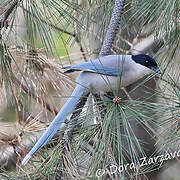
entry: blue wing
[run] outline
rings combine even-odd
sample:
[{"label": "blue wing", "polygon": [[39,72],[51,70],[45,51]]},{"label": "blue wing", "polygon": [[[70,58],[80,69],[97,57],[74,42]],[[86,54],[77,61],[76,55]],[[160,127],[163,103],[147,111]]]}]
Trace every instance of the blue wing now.
[{"label": "blue wing", "polygon": [[100,61],[95,60],[93,61],[85,62],[75,65],[68,67],[63,68],[65,69],[69,69],[64,72],[66,73],[70,73],[76,71],[85,71],[95,73],[106,75],[113,76],[118,76],[122,73],[116,69],[110,68],[106,66],[103,66]]}]

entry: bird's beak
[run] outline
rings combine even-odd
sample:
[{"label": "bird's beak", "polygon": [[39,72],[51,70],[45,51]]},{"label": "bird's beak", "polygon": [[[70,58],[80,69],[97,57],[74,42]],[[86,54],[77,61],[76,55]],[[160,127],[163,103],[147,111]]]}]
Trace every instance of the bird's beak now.
[{"label": "bird's beak", "polygon": [[151,67],[151,71],[152,70],[157,73],[160,74],[162,74],[161,70],[157,67]]}]

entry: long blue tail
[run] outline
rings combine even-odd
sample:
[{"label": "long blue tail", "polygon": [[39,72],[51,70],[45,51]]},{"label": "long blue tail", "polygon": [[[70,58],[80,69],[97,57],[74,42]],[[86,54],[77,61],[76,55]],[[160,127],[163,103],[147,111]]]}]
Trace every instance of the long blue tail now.
[{"label": "long blue tail", "polygon": [[26,164],[36,151],[37,151],[47,143],[54,135],[61,126],[63,122],[65,122],[66,119],[69,113],[71,113],[75,107],[78,103],[80,99],[84,94],[87,90],[88,89],[80,85],[77,85],[73,92],[71,96],[64,105],[60,111],[50,125],[46,130],[42,136],[37,142],[28,154],[26,155],[21,164],[24,165]]}]

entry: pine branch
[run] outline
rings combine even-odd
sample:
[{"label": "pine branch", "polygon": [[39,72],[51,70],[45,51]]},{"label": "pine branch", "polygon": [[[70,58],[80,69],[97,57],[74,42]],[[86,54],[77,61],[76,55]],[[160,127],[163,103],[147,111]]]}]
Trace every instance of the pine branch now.
[{"label": "pine branch", "polygon": [[28,10],[22,7],[24,9],[22,10],[29,14],[36,19],[38,19],[43,23],[56,30],[71,36],[74,37],[75,37],[77,36],[73,33],[65,30],[53,24],[48,22],[40,17],[38,17],[34,14],[33,14]]},{"label": "pine branch", "polygon": [[[112,16],[107,33],[105,38],[103,47],[101,49],[100,56],[103,56],[109,54],[111,48],[117,32],[119,25],[120,17],[123,5],[123,1],[116,0]],[[77,122],[73,122],[68,129],[68,126],[64,138],[62,157],[59,159],[64,160],[63,156],[65,155],[67,150],[68,150],[68,142],[72,137],[72,133],[73,135],[74,128],[77,124]],[[82,111],[82,109],[86,102],[87,98],[86,99],[82,98],[78,104],[75,109],[79,109],[80,106],[82,108],[78,111],[72,114],[71,118],[70,118],[71,120],[78,116]],[[99,95],[95,95],[95,99],[98,101],[100,101],[100,97]],[[58,174],[58,177],[62,177],[63,174],[61,170],[60,171]],[[106,112],[102,113],[101,114],[101,118],[104,119],[105,113]],[[103,107],[104,109],[104,105],[102,105],[101,104],[100,109],[101,111]]]},{"label": "pine branch", "polygon": [[[110,54],[111,47],[113,46],[113,43],[117,33],[119,29],[120,22],[122,11],[123,6],[124,4],[124,0],[116,0],[115,3],[112,14],[111,18],[107,31],[102,48],[101,49],[99,56],[105,56]],[[99,95],[97,95],[96,94],[95,98],[98,102],[101,99]],[[104,119],[104,113],[102,114],[101,112],[101,119]]]},{"label": "pine branch", "polygon": [[78,34],[70,32],[66,30],[59,27],[58,26],[48,22],[40,17],[38,17],[34,14],[33,14],[29,11],[28,10],[23,8],[23,10],[32,16],[37,19],[40,19],[41,22],[47,25],[57,31],[60,32],[64,33],[74,38],[79,47],[83,57],[86,62],[87,60],[87,59],[85,55],[85,51],[82,45],[79,36],[78,38]]},{"label": "pine branch", "polygon": [[4,16],[0,21],[0,29],[1,29],[6,26],[6,22],[9,16],[13,11],[19,2],[23,1],[21,0],[16,0],[14,1],[13,1],[9,8],[5,11]]},{"label": "pine branch", "polygon": [[104,56],[109,54],[113,43],[116,36],[118,29],[119,31],[120,19],[121,17],[122,11],[124,0],[116,0],[115,3],[114,8],[112,14],[112,15],[108,28],[104,41],[103,45],[100,52],[100,56]]},{"label": "pine branch", "polygon": [[16,82],[19,86],[20,87],[21,87],[24,92],[36,100],[41,104],[44,106],[42,107],[44,107],[52,113],[55,114],[59,113],[58,112],[55,107],[50,106],[49,103],[45,102],[44,100],[37,96],[24,85],[15,77],[13,77]]}]

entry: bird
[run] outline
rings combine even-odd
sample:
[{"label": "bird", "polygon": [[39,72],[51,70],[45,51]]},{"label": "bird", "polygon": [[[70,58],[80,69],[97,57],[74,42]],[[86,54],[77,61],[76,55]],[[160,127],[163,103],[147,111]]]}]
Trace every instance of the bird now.
[{"label": "bird", "polygon": [[112,92],[118,89],[120,83],[120,87],[125,87],[133,83],[147,75],[149,75],[154,72],[160,74],[161,74],[160,68],[158,66],[154,58],[148,55],[144,54],[140,54],[138,55],[109,55],[97,58],[97,59],[70,66],[64,67],[65,70],[64,73],[71,73],[75,71],[81,71],[79,75],[76,79],[76,86],[72,94],[58,113],[50,125],[45,131],[41,137],[30,151],[24,158],[21,164],[24,165],[28,162],[35,152],[36,152],[46,144],[55,134],[67,118],[67,117],[74,109],[79,102],[82,97],[90,93],[97,94],[101,95],[107,92]]}]

